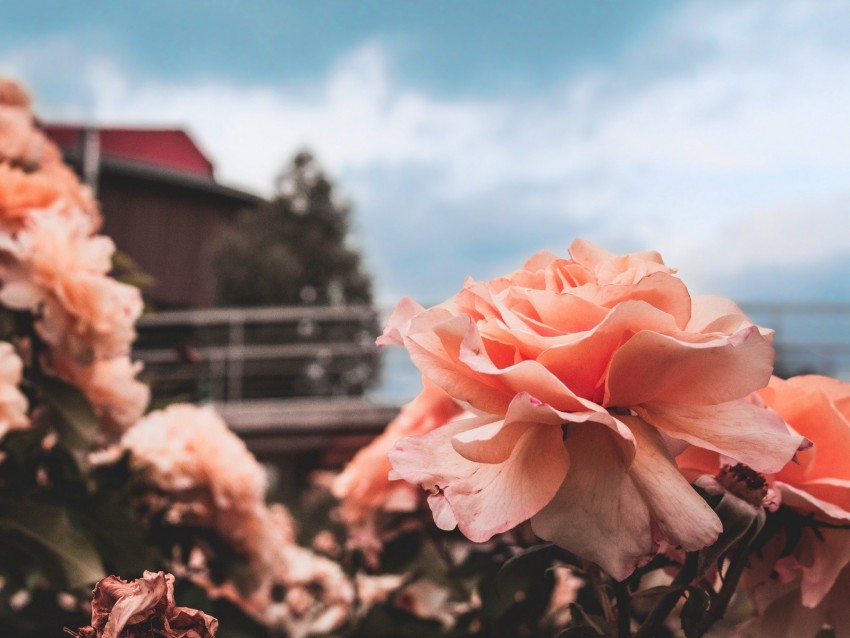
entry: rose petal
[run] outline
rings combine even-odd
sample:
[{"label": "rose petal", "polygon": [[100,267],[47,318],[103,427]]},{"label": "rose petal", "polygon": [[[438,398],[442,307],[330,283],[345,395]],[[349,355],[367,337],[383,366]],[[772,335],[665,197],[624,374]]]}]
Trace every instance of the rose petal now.
[{"label": "rose petal", "polygon": [[715,405],[701,406],[652,402],[637,409],[638,414],[650,423],[674,437],[679,438],[697,446],[721,453],[747,465],[759,472],[776,472],[783,468],[796,453],[804,437],[790,431],[784,422],[775,412],[756,406],[744,399]]},{"label": "rose petal", "polygon": [[843,506],[846,502],[846,497],[841,505],[823,499],[814,494],[817,490],[817,485],[812,486],[806,485],[796,486],[777,480],[772,483],[773,487],[782,493],[782,503],[806,512],[822,512],[830,517],[850,522],[850,511]]},{"label": "rose petal", "polygon": [[730,337],[721,337],[700,343],[686,342],[669,336],[647,331],[638,332],[615,353],[609,371],[604,406],[634,406],[652,401],[699,405],[723,403],[741,398],[767,384],[773,368],[774,352],[770,342],[761,335],[755,325],[739,331]]},{"label": "rose petal", "polygon": [[591,331],[574,335],[569,339],[553,345],[537,357],[537,361],[563,382],[577,395],[602,404],[605,392],[605,381],[612,356],[626,339],[636,331],[649,328],[664,331],[676,330],[676,324],[671,316],[642,301],[624,301],[611,310],[604,320]]},{"label": "rose petal", "polygon": [[577,396],[549,371],[536,361],[525,361],[503,368],[497,367],[489,357],[474,324],[464,315],[435,325],[430,334],[415,334],[406,338],[405,343],[415,365],[429,378],[457,399],[468,403],[477,409],[490,414],[503,414],[516,394],[532,388],[537,399],[559,410],[570,411],[600,410],[599,406]]},{"label": "rose petal", "polygon": [[711,508],[680,473],[662,438],[657,431],[639,417],[621,416],[621,420],[630,428],[636,439],[636,452],[634,461],[629,471],[632,478],[649,505],[650,512],[662,535],[667,541],[688,551],[700,549],[713,543],[722,531],[721,521]]},{"label": "rose petal", "polygon": [[711,295],[697,295],[692,297],[691,318],[686,328],[688,332],[715,332],[723,334],[732,334],[751,324],[744,312],[730,299]]},{"label": "rose petal", "polygon": [[842,571],[850,562],[850,543],[847,538],[848,530],[842,529],[823,529],[819,530],[820,537],[816,536],[810,529],[805,533],[801,542],[807,545],[807,548],[801,548],[804,554],[811,557],[807,564],[801,565],[802,575],[801,591],[803,606],[810,608],[816,607],[830,591]]},{"label": "rose petal", "polygon": [[541,402],[527,393],[520,393],[514,398],[509,407],[504,420],[496,421],[460,432],[452,440],[454,449],[468,460],[483,463],[501,463],[508,459],[518,440],[529,428],[541,425],[547,425],[561,431],[562,426],[566,428],[571,424],[595,421],[610,427],[619,433],[624,441],[619,441],[622,455],[630,462],[634,455],[632,433],[603,411],[589,411],[577,413],[560,412]]},{"label": "rose petal", "polygon": [[562,442],[561,428],[546,424],[529,424],[516,438],[510,456],[502,463],[479,463],[468,460],[454,450],[452,439],[466,430],[483,426],[492,421],[490,417],[478,417],[449,424],[423,436],[404,438],[389,453],[392,466],[406,481],[419,484],[433,493],[429,502],[438,519],[444,522],[448,519],[441,498],[450,506],[461,531],[473,541],[486,541],[495,534],[511,528],[535,514],[550,501],[567,472],[569,458]]},{"label": "rose petal", "polygon": [[382,335],[378,338],[376,342],[378,346],[393,345],[403,345],[403,334],[408,323],[418,314],[425,310],[423,307],[409,297],[404,297],[392,312],[388,320]]},{"label": "rose petal", "polygon": [[673,318],[678,329],[684,329],[689,322],[691,315],[691,299],[686,286],[681,280],[665,272],[658,272],[647,275],[634,284],[622,285],[588,286],[577,288],[575,293],[603,307],[612,308],[621,303],[628,301],[643,301],[651,306],[668,314]]},{"label": "rose petal", "polygon": [[833,478],[850,479],[850,426],[850,411],[846,414],[841,412],[831,395],[840,400],[841,394],[850,395],[850,384],[825,377],[811,376],[797,377],[784,381],[774,377],[764,395],[795,430],[813,441],[813,449],[806,452],[806,465],[801,477],[805,481],[823,478]]},{"label": "rose petal", "polygon": [[404,336],[404,344],[415,366],[428,378],[460,402],[466,403],[483,412],[494,414],[504,413],[514,393],[505,393],[500,388],[500,383],[496,380],[470,370],[466,365],[459,362],[460,346],[466,336],[474,327],[468,316],[447,318],[447,313],[428,311],[418,318],[424,320],[431,319],[435,324],[429,329],[423,329]]},{"label": "rose petal", "polygon": [[590,424],[571,426],[567,435],[566,446],[570,456],[570,471],[552,501],[531,519],[533,530],[538,536],[599,565],[617,580],[623,580],[651,555],[652,549],[649,510],[639,491],[627,473],[625,461],[621,456],[615,438],[607,429]]}]

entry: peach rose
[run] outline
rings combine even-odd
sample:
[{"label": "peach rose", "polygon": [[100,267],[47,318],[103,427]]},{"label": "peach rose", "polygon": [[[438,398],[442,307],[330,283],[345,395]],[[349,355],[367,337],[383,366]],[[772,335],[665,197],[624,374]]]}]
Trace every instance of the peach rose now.
[{"label": "peach rose", "polygon": [[62,214],[74,209],[81,209],[90,218],[93,228],[99,227],[101,221],[97,203],[90,189],[81,183],[72,170],[65,165],[58,149],[37,126],[30,108],[29,98],[24,90],[12,81],[0,79],[0,220],[14,231],[28,211],[52,207]]},{"label": "peach rose", "polygon": [[[827,377],[812,375],[782,380],[773,376],[768,387],[758,393],[765,407],[776,412],[794,429],[812,442],[812,448],[798,456],[798,460],[766,476],[773,510],[781,504],[801,515],[834,527],[821,528],[805,525],[790,554],[783,557],[788,532],[783,532],[771,540],[761,554],[751,558],[753,568],[746,572],[743,580],[750,593],[759,616],[745,631],[745,635],[804,638],[816,635],[825,623],[831,624],[839,635],[850,635],[850,614],[846,603],[850,594],[850,441],[850,384]],[[678,459],[683,472],[692,476],[702,473],[714,474],[724,461],[718,454],[691,448]]]},{"label": "peach rose", "polygon": [[332,494],[343,502],[339,512],[347,525],[355,527],[365,524],[379,511],[413,511],[419,502],[418,490],[404,482],[388,480],[391,467],[387,454],[398,440],[404,437],[427,433],[451,421],[462,413],[462,408],[440,388],[423,378],[423,390],[415,399],[403,407],[398,415],[373,442],[359,451],[333,483]]},{"label": "peach rose", "polygon": [[60,190],[52,181],[43,175],[26,173],[21,169],[0,162],[0,219],[9,231],[20,230],[31,211],[50,207],[60,198]]},{"label": "peach rose", "polygon": [[200,407],[189,404],[174,404],[162,410],[151,412],[122,437],[122,445],[130,451],[134,464],[145,469],[149,476],[162,490],[177,492],[202,487],[208,489],[217,506],[223,508],[237,507],[241,504],[264,500],[267,483],[265,471],[247,449],[244,442],[235,435],[212,407]]},{"label": "peach rose", "polygon": [[530,518],[536,534],[597,563],[617,578],[624,578],[652,554],[660,539],[690,551],[712,544],[721,531],[720,520],[678,471],[673,456],[689,444],[717,451],[764,471],[778,471],[793,455],[803,438],[789,433],[781,419],[748,403],[744,397],[769,381],[774,355],[769,331],[760,330],[730,301],[714,297],[694,297],[655,252],[616,256],[587,241],[574,241],[567,260],[542,251],[512,275],[480,283],[470,279],[450,301],[427,310],[408,299],[401,301],[378,344],[404,344],[421,373],[481,416],[445,425],[428,434],[401,440],[390,453],[391,464],[401,478],[424,486],[438,527],[459,529],[472,540],[483,541]]},{"label": "peach rose", "polygon": [[48,142],[38,174],[50,180],[59,190],[62,198],[57,202],[58,211],[66,213],[72,210],[81,210],[89,217],[93,231],[101,227],[102,220],[98,203],[89,187],[79,181],[75,173],[64,163],[60,152],[54,144]]},{"label": "peach rose", "polygon": [[108,277],[115,244],[106,236],[93,236],[90,218],[80,211],[63,217],[48,209],[31,213],[25,229],[13,235],[0,235],[0,250],[8,261],[2,273],[1,302],[11,308],[31,311],[41,315],[36,325],[43,339],[53,346],[82,361],[126,355],[135,336],[135,321],[141,313],[143,305],[139,290]]},{"label": "peach rose", "polygon": [[134,362],[126,356],[103,359],[81,364],[72,358],[55,352],[51,362],[56,374],[82,391],[91,403],[100,421],[104,433],[110,438],[119,436],[138,421],[143,415],[150,399],[150,388],[144,383],[136,378],[144,365],[140,362]]},{"label": "peach rose", "polygon": [[0,342],[0,441],[11,430],[26,428],[29,424],[29,420],[27,416],[28,401],[19,388],[22,379],[23,363],[12,345],[7,342]]},{"label": "peach rose", "polygon": [[[33,117],[28,104],[10,104],[0,101],[0,160],[9,162],[31,171],[39,166],[43,158],[48,142],[44,135],[36,129]],[[0,100],[2,100],[2,89],[0,89]]]},{"label": "peach rose", "polygon": [[166,518],[170,523],[196,525],[213,529],[236,550],[248,563],[253,578],[259,580],[262,571],[271,564],[272,542],[287,542],[291,529],[291,520],[287,526],[281,515],[265,506],[267,483],[266,472],[249,451],[242,440],[231,431],[219,415],[210,407],[200,407],[188,404],[174,404],[163,410],[151,412],[125,433],[121,440],[122,448],[129,451],[132,466],[142,472],[146,482],[165,494],[169,500]]}]

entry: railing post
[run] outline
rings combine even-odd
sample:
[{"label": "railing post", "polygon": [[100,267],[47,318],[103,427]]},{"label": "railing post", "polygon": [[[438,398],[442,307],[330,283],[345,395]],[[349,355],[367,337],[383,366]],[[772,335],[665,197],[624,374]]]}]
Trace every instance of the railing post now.
[{"label": "railing post", "polygon": [[229,319],[229,339],[227,357],[227,386],[226,401],[240,401],[242,397],[242,387],[244,371],[244,340],[245,336],[244,325],[244,317],[242,313],[234,313]]}]

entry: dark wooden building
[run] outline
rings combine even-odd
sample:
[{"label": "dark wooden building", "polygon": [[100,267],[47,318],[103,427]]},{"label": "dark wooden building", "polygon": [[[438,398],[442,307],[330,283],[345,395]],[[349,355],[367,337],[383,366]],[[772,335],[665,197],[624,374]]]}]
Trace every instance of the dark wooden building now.
[{"label": "dark wooden building", "polygon": [[212,305],[214,289],[208,262],[211,243],[221,230],[231,224],[240,210],[253,207],[261,200],[258,196],[220,184],[214,177],[213,165],[184,131],[175,129],[95,128],[72,125],[48,124],[43,127],[48,136],[61,148],[67,161],[77,169],[85,181],[94,187],[101,203],[104,220],[103,232],[114,240],[118,248],[134,259],[142,270],[154,278],[156,282],[147,295],[158,308],[204,308]]},{"label": "dark wooden building", "polygon": [[183,130],[139,129],[46,124],[44,131],[62,149],[65,159],[96,192],[103,212],[104,232],[157,283],[146,294],[158,311],[140,318],[133,358],[145,362],[144,378],[158,399],[212,403],[260,459],[276,465],[285,485],[302,485],[315,467],[338,467],[385,426],[397,411],[395,406],[375,406],[362,396],[375,377],[379,359],[374,344],[375,308],[332,306],[325,307],[213,308],[214,287],[209,266],[210,248],[217,234],[234,222],[238,212],[260,204],[260,197],[217,183],[211,162]]}]

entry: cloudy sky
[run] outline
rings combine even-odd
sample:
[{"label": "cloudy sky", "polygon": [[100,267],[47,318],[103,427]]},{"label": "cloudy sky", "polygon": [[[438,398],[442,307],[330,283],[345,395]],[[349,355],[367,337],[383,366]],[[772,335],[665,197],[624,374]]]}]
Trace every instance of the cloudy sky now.
[{"label": "cloudy sky", "polygon": [[132,3],[55,1],[6,6],[0,29],[0,72],[20,78],[32,89],[40,116],[53,121],[184,126],[213,160],[222,183],[269,193],[275,175],[298,148],[310,147],[355,207],[356,238],[375,274],[380,300],[388,305],[406,293],[425,303],[436,303],[457,290],[466,274],[482,279],[509,272],[542,247],[563,253],[574,237],[587,237],[617,252],[657,249],[695,291],[725,294],[740,300],[850,300],[850,3],[839,1],[653,1],[339,0],[279,1],[137,0]]}]

